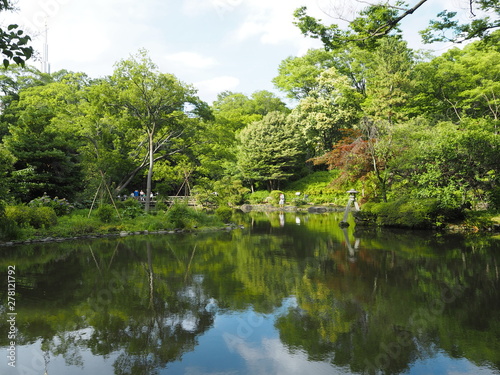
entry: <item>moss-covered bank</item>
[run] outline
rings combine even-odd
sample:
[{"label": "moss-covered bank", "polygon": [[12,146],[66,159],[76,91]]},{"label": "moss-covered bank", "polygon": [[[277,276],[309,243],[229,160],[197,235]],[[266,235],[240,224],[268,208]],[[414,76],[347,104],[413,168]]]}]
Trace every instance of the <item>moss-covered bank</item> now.
[{"label": "moss-covered bank", "polygon": [[389,202],[373,203],[367,203],[362,206],[362,210],[354,213],[356,225],[365,226],[377,226],[416,229],[436,229],[470,231],[500,231],[500,216],[497,212],[481,211],[473,211],[469,210],[464,207],[448,207],[444,206],[436,199],[414,199],[402,198],[402,199]]}]

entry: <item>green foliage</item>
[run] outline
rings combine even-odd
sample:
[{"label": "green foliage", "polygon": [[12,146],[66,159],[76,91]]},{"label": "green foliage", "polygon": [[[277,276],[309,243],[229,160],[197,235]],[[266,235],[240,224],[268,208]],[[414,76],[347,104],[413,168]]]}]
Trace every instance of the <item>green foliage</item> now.
[{"label": "green foliage", "polygon": [[310,174],[306,176],[301,179],[291,183],[287,185],[287,191],[297,191],[303,194],[314,195],[318,195],[329,192],[332,192],[332,188],[330,186],[331,182],[337,177],[339,173],[338,170],[333,170],[329,171],[317,171]]},{"label": "green foliage", "polygon": [[238,156],[238,166],[244,178],[250,181],[260,181],[268,184],[270,190],[278,187],[280,182],[288,179],[296,174],[303,167],[305,160],[305,149],[303,136],[298,125],[288,121],[287,116],[279,112],[271,112],[260,121],[250,124],[240,132],[240,146]]},{"label": "green foliage", "polygon": [[58,216],[68,215],[72,211],[76,208],[64,198],[60,198],[56,197],[52,199],[49,195],[44,194],[42,197],[36,198],[28,203],[28,206],[33,207],[49,207],[53,208],[57,215]]},{"label": "green foliage", "polygon": [[[307,10],[305,6],[297,9],[294,14],[297,22],[294,22],[305,36],[321,40],[326,50],[342,49],[347,44],[354,44],[362,48],[371,49],[376,47],[378,41],[390,35],[402,33],[399,27],[400,21],[407,17],[411,17],[414,13],[418,15],[418,10],[426,1],[419,1],[413,7],[403,6],[401,1],[388,1],[383,3],[370,4],[356,14],[355,18],[349,21],[347,29],[336,24],[326,25],[321,20],[307,15]],[[430,43],[438,41],[454,42],[458,43],[476,38],[496,39],[490,35],[492,31],[500,27],[498,2],[490,0],[471,1],[470,7],[471,21],[464,24],[459,24],[457,12],[444,10],[436,15],[436,19],[430,20],[428,27],[420,32],[424,43]],[[482,13],[482,17],[477,16],[478,11]],[[339,19],[346,18],[339,14]]]},{"label": "green foliage", "polygon": [[491,208],[496,210],[500,210],[500,187],[496,187],[492,189],[489,194],[489,200],[491,204]]},{"label": "green foliage", "polygon": [[109,223],[113,221],[115,219],[116,215],[115,209],[112,205],[108,204],[101,204],[96,211],[96,214],[100,221],[104,223]]},{"label": "green foliage", "polygon": [[227,206],[219,206],[215,211],[216,216],[224,223],[226,223],[230,222],[233,214],[233,209]]},{"label": "green foliage", "polygon": [[14,169],[19,173],[13,173],[10,179],[12,185],[22,187],[12,191],[16,198],[22,201],[29,201],[41,196],[46,192],[50,196],[63,196],[71,200],[83,185],[82,167],[77,149],[80,141],[75,133],[68,128],[67,123],[69,115],[74,109],[69,103],[74,101],[76,94],[73,86],[55,82],[42,86],[35,86],[26,89],[17,101],[10,105],[7,112],[11,115],[9,135],[3,138],[6,149],[15,157]]},{"label": "green foliage", "polygon": [[[27,44],[31,41],[31,37],[27,35],[21,30],[19,28],[17,24],[10,24],[5,29],[0,27],[0,51],[3,56],[3,66],[8,67],[13,62],[24,67],[26,60],[30,59],[34,52],[33,48]],[[10,0],[2,0],[0,3],[0,11],[11,11],[14,9]]]},{"label": "green foliage", "polygon": [[[280,190],[272,190],[269,194],[270,199],[268,203],[275,204],[273,205],[278,205],[280,200],[280,195],[283,194],[284,194],[284,192]],[[287,203],[287,201],[291,198],[285,196],[285,203]]]},{"label": "green foliage", "polygon": [[4,202],[0,199],[0,240],[10,240],[17,239],[20,233],[19,229],[15,221],[7,217],[5,210],[5,206]]},{"label": "green foliage", "polygon": [[98,218],[92,217],[88,218],[87,215],[73,214],[74,215],[64,216],[60,218],[57,227],[53,228],[49,234],[60,237],[66,237],[81,236],[86,235],[95,234],[100,232],[100,228],[102,224]]},{"label": "green foliage", "polygon": [[406,197],[394,201],[378,203],[367,203],[362,207],[362,211],[356,214],[357,218],[364,221],[372,221],[381,226],[420,229],[430,228],[441,225],[447,222],[453,222],[459,219],[463,218],[463,211],[458,207],[443,207],[438,199],[411,199]]},{"label": "green foliage", "polygon": [[174,203],[167,212],[165,216],[169,223],[175,228],[182,229],[186,229],[194,227],[196,224],[196,219],[199,215],[198,212],[193,209],[182,203]]},{"label": "green foliage", "polygon": [[30,226],[34,228],[48,228],[57,224],[57,217],[56,213],[52,207],[43,206],[39,207],[32,207],[25,205],[17,205],[15,206],[7,206],[5,210],[6,216],[9,219],[17,223],[19,226],[24,227]]},{"label": "green foliage", "polygon": [[[137,217],[143,215],[144,213],[143,207],[141,203],[135,199],[130,198],[123,201],[117,202],[117,206],[120,210],[120,215],[124,218],[128,218],[132,219]],[[156,202],[156,210],[163,210],[162,205],[161,207],[162,202]]]},{"label": "green foliage", "polygon": [[251,204],[256,204],[269,203],[269,200],[270,196],[269,191],[265,190],[259,190],[249,194],[248,193],[246,200]]}]

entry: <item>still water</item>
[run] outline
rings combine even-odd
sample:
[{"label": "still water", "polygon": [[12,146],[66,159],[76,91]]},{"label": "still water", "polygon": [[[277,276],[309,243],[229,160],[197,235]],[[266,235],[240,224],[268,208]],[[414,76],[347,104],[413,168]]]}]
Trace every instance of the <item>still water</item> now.
[{"label": "still water", "polygon": [[[0,287],[0,374],[92,375],[131,374],[247,375],[262,374],[500,374],[500,238],[485,236],[438,235],[427,232],[361,231],[353,226],[343,230],[338,226],[340,218],[337,214],[298,215],[273,213],[243,215],[237,218],[246,228],[233,231],[177,235],[156,235],[0,248],[0,273],[3,283]],[[15,278],[15,308],[9,303],[8,269]]]}]

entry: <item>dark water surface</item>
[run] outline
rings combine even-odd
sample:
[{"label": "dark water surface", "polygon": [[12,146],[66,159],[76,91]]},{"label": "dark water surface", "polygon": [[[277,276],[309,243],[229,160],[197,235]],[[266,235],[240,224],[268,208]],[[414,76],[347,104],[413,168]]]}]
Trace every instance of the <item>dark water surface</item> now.
[{"label": "dark water surface", "polygon": [[244,230],[186,235],[157,235],[0,248],[0,317],[0,374],[92,375],[121,374],[186,374],[190,375],[277,374],[500,374],[500,238],[485,236],[437,235],[429,232],[359,231],[352,226],[343,231],[338,225],[340,218],[337,214],[301,216],[275,213],[240,216]]}]

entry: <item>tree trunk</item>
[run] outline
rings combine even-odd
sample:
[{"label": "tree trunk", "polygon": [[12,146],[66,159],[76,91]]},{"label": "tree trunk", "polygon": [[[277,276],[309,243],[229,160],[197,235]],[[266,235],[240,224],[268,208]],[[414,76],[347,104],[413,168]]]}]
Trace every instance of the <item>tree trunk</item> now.
[{"label": "tree trunk", "polygon": [[153,133],[151,132],[148,134],[149,138],[149,166],[147,178],[146,200],[145,201],[145,212],[149,212],[150,206],[150,200],[152,188],[152,179],[154,162],[153,137]]}]

